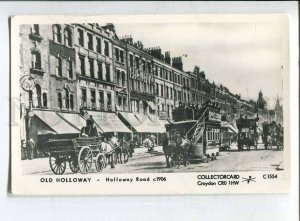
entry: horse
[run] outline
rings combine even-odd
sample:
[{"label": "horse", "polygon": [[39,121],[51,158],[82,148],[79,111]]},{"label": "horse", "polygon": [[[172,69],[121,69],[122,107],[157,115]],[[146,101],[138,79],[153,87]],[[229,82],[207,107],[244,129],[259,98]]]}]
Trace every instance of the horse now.
[{"label": "horse", "polygon": [[111,168],[114,168],[114,149],[112,145],[110,143],[103,141],[102,143],[101,141],[100,148],[105,154],[104,154],[106,158],[105,161],[105,168],[109,163],[111,166]]},{"label": "horse", "polygon": [[122,154],[123,156],[124,163],[126,163],[128,161],[129,155],[129,146],[127,142],[123,141],[123,144],[119,142],[119,141],[116,137],[112,137],[110,140],[110,142],[114,148],[115,150],[115,163],[123,163],[122,158]]},{"label": "horse", "polygon": [[169,141],[171,142],[167,145],[163,145],[163,151],[165,155],[168,168],[173,166],[175,164],[179,168],[181,164],[182,161],[185,167],[186,166],[189,164],[188,159],[189,154],[191,146],[191,141],[187,140],[189,139],[184,139],[182,140],[176,144],[176,142],[174,141]]}]

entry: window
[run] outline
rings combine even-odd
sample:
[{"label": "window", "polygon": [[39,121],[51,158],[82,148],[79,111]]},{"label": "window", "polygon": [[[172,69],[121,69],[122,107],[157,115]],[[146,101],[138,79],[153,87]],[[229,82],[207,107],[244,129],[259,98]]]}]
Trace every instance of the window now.
[{"label": "window", "polygon": [[163,85],[161,85],[161,95],[162,97],[164,93],[163,92]]},{"label": "window", "polygon": [[146,61],[144,60],[142,60],[142,67],[143,71],[146,71]]},{"label": "window", "polygon": [[107,107],[108,111],[111,111],[112,109],[111,97],[111,93],[107,93]]},{"label": "window", "polygon": [[90,90],[91,96],[91,109],[94,109],[95,111],[96,107],[96,97],[95,90]]},{"label": "window", "polygon": [[85,57],[81,56],[79,56],[80,63],[80,67],[81,75],[85,76]]},{"label": "window", "polygon": [[88,48],[89,50],[93,50],[93,35],[91,33],[87,33],[88,39]]},{"label": "window", "polygon": [[103,91],[99,91],[99,98],[100,110],[104,110],[104,92]]},{"label": "window", "polygon": [[130,67],[133,67],[133,55],[131,53],[129,56],[130,60],[129,58],[130,62],[129,60],[130,64]]},{"label": "window", "polygon": [[135,87],[134,80],[131,80],[131,89],[134,90],[135,90]]},{"label": "window", "polygon": [[165,76],[166,80],[168,80],[168,73],[169,73],[166,69]]},{"label": "window", "polygon": [[166,105],[162,104],[162,111],[165,111],[165,106]]},{"label": "window", "polygon": [[173,99],[173,88],[170,88],[170,98]]},{"label": "window", "polygon": [[72,45],[72,41],[71,30],[67,28],[66,30],[65,28],[64,35],[64,42],[66,46],[71,47]]},{"label": "window", "polygon": [[70,94],[70,109],[73,110],[74,108],[74,98],[73,94]]},{"label": "window", "polygon": [[169,98],[169,88],[170,87],[166,86],[166,97]]},{"label": "window", "polygon": [[57,107],[60,109],[62,109],[62,97],[60,91],[57,95]]},{"label": "window", "polygon": [[47,108],[47,94],[45,93],[43,93],[43,108]]},{"label": "window", "polygon": [[68,77],[71,79],[73,79],[73,70],[72,61],[70,61],[72,60],[68,61]]},{"label": "window", "polygon": [[120,50],[120,62],[123,63],[124,63],[124,51]]},{"label": "window", "polygon": [[126,77],[125,72],[122,72],[122,87],[125,87],[125,82],[126,78],[125,80]]},{"label": "window", "polygon": [[67,109],[69,109],[69,102],[70,104],[69,97],[69,92],[65,87],[64,91],[64,95],[65,107]]},{"label": "window", "polygon": [[40,70],[41,68],[41,58],[40,53],[36,51],[32,51],[32,67],[33,69],[37,69]]},{"label": "window", "polygon": [[139,69],[140,65],[139,64],[139,58],[137,56],[135,59],[135,63],[136,69]]},{"label": "window", "polygon": [[158,76],[158,67],[157,66],[153,66],[155,67],[155,75]]},{"label": "window", "polygon": [[159,86],[157,82],[156,85],[156,95],[159,95]]},{"label": "window", "polygon": [[174,99],[177,100],[177,91],[178,90],[174,89]]},{"label": "window", "polygon": [[39,25],[38,24],[34,24],[32,27],[32,34],[36,35],[40,35],[39,32]]},{"label": "window", "polygon": [[56,67],[55,72],[56,70],[56,76],[62,77],[62,59],[60,57],[56,57]]},{"label": "window", "polygon": [[103,80],[103,74],[102,63],[101,62],[97,62],[98,70],[98,78],[101,80]]},{"label": "window", "polygon": [[86,106],[86,89],[85,88],[81,88],[81,106]]},{"label": "window", "polygon": [[93,59],[89,59],[89,63],[90,73],[90,77],[94,78],[94,60]]},{"label": "window", "polygon": [[54,25],[53,28],[53,38],[54,42],[61,43],[61,27],[58,25]]},{"label": "window", "polygon": [[150,74],[151,70],[151,66],[150,62],[147,63],[148,67],[148,71]]},{"label": "window", "polygon": [[139,80],[138,82],[138,89],[140,92],[141,88],[141,84]]},{"label": "window", "polygon": [[104,45],[105,49],[104,47],[104,52],[105,56],[109,56],[109,45],[108,41],[104,41]]},{"label": "window", "polygon": [[120,57],[119,59],[119,49],[117,48],[115,48],[115,55],[116,61],[119,61]]},{"label": "window", "polygon": [[84,31],[82,29],[78,29],[78,42],[80,46],[84,47]]},{"label": "window", "polygon": [[41,92],[41,88],[39,84],[36,84],[35,87],[36,95],[37,103],[37,107],[40,107],[38,108],[42,107],[42,97],[40,96],[42,96]]},{"label": "window", "polygon": [[97,41],[96,51],[99,53],[101,53],[101,47],[102,49],[101,42],[101,38],[98,38],[98,36],[96,41]]},{"label": "window", "polygon": [[117,74],[117,85],[119,85],[120,87],[121,83],[121,75],[120,77],[121,74],[119,70],[116,70]]},{"label": "window", "polygon": [[106,81],[110,82],[111,81],[110,74],[110,65],[106,64],[105,66],[106,68]]}]

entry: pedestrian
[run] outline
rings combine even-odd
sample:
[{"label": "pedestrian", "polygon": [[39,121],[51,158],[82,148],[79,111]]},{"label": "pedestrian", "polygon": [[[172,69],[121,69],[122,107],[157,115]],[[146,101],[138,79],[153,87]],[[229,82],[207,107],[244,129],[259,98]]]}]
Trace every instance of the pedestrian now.
[{"label": "pedestrian", "polygon": [[21,140],[21,159],[26,160],[27,156],[27,148],[25,140]]},{"label": "pedestrian", "polygon": [[28,159],[31,160],[33,159],[33,154],[35,150],[35,143],[33,139],[34,138],[30,138],[28,142],[27,152],[28,156]]}]

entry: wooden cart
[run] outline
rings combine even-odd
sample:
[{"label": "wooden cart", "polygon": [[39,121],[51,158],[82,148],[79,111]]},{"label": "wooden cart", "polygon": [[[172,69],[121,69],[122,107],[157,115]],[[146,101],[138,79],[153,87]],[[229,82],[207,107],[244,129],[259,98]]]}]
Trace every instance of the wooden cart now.
[{"label": "wooden cart", "polygon": [[82,138],[70,139],[49,139],[48,143],[49,163],[51,169],[54,174],[59,175],[64,174],[66,168],[66,164],[68,161],[70,170],[74,173],[77,173],[79,170],[83,175],[89,172],[94,162],[97,171],[101,172],[106,165],[105,155],[106,154],[101,147],[101,138],[97,137],[80,137]]}]

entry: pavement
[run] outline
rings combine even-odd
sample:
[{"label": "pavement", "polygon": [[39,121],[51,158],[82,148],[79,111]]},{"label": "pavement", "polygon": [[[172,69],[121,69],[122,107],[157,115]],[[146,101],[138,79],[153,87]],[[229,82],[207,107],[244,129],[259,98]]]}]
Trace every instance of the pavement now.
[{"label": "pavement", "polygon": [[[220,156],[217,157],[217,160],[211,161],[207,163],[203,163],[191,164],[186,167],[182,166],[179,167],[167,168],[164,154],[161,146],[156,147],[152,153],[148,153],[146,148],[137,148],[133,154],[133,157],[125,164],[117,164],[113,170],[109,166],[100,173],[139,173],[184,172],[217,171],[215,172],[226,171],[259,171],[266,170],[271,171],[284,169],[283,156],[283,151],[277,151],[275,148],[271,150],[265,150],[262,144],[258,145],[258,150],[244,151],[238,152],[236,145],[233,144],[230,150],[220,152]],[[49,166],[49,158],[41,158],[40,159],[28,160],[23,160],[22,162],[23,174],[29,174],[49,175],[53,174]],[[68,166],[64,174],[72,174]],[[93,164],[90,173],[97,173]]]}]

